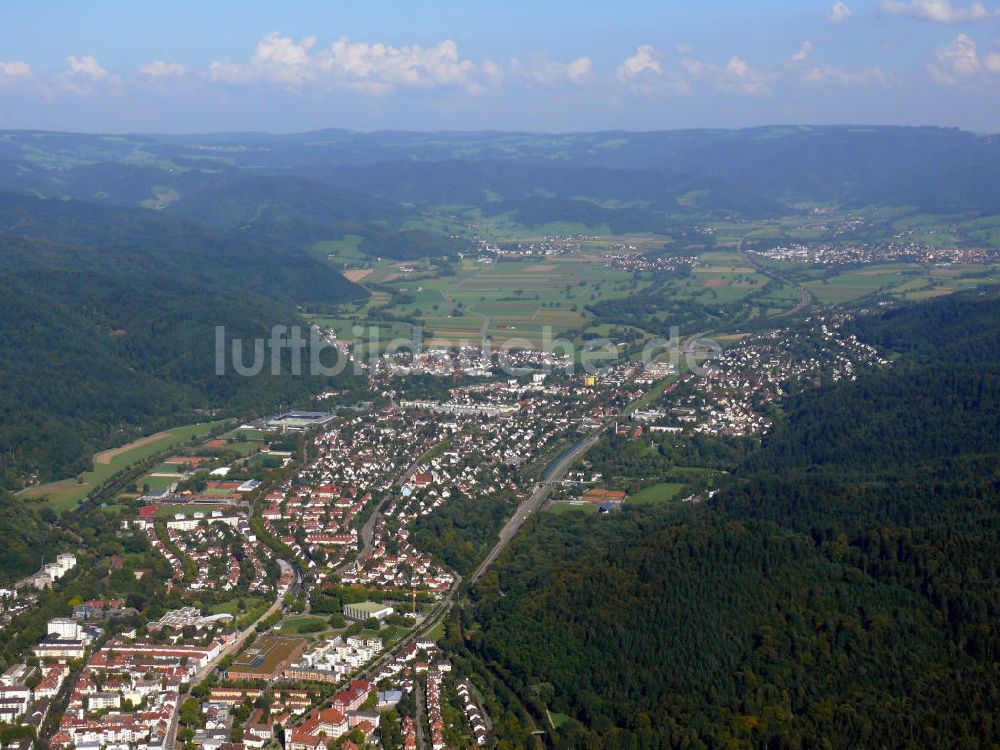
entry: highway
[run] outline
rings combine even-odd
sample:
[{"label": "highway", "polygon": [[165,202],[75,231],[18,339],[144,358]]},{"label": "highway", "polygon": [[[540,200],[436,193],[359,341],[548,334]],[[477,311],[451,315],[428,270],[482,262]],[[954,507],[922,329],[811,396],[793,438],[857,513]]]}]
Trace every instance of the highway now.
[{"label": "highway", "polygon": [[[552,484],[558,483],[573,464],[595,444],[603,432],[617,420],[610,419],[590,433],[559,453],[545,469],[539,481],[534,484],[530,497],[522,502],[500,531],[497,542],[469,579],[469,583],[476,583],[500,555],[530,516],[542,507]],[[444,620],[456,601],[463,579],[457,575],[448,594],[437,603],[431,613],[406,637],[381,654],[351,678],[372,681],[386,664],[395,659],[399,653],[412,643],[423,638],[440,623]],[[426,457],[426,451],[398,477],[397,485],[403,484]],[[380,513],[377,507],[364,527],[373,526]],[[317,708],[325,708],[329,703],[329,697]],[[704,334],[697,334],[691,341]]]},{"label": "highway", "polygon": [[[616,420],[609,420],[564,450],[547,466],[539,481],[534,484],[528,498],[520,504],[499,532],[497,542],[469,579],[470,584],[477,583],[499,557],[531,515],[542,508],[552,485],[559,483],[570,467],[596,443],[600,436]],[[427,636],[447,615],[456,601],[463,578],[457,576],[448,594],[437,603],[432,611],[411,634],[380,655],[353,677],[371,680],[408,645]],[[743,237],[737,249],[758,271],[780,282],[793,286],[800,293],[800,302],[796,307],[773,316],[780,317],[793,314],[813,303],[813,295],[799,285],[780,276],[764,266],[750,254],[743,251]],[[374,528],[381,516],[381,503],[373,511],[361,530],[360,561],[371,555]],[[226,655],[237,652],[247,636],[255,626],[255,622],[215,660],[200,671],[195,684],[209,674]],[[707,329],[690,336],[681,344],[681,352],[690,357],[697,353],[699,340],[715,332]],[[434,446],[419,457],[398,476],[394,486],[403,486]],[[280,597],[260,619],[266,618],[282,605]],[[173,737],[166,747],[172,747]],[[320,707],[327,705],[326,700]]]},{"label": "highway", "polygon": [[[530,497],[521,504],[500,532],[498,542],[477,569],[470,579],[473,583],[480,578],[514,537],[528,517],[542,505],[548,493],[548,483],[558,481],[573,463],[595,443],[601,433],[612,422],[608,422],[558,455],[543,473],[541,481],[536,483]],[[430,614],[413,632],[365,666],[363,670],[352,678],[372,680],[380,670],[410,644],[425,637],[439,623],[443,621],[454,604],[463,579],[458,574],[447,596],[440,600]],[[407,470],[403,477],[407,478],[415,466]],[[324,701],[319,708],[325,707],[329,701]]]},{"label": "highway", "polygon": [[541,507],[548,494],[551,483],[559,481],[573,463],[596,443],[599,436],[607,426],[607,423],[589,436],[579,441],[559,455],[546,469],[540,482],[536,483],[529,498],[520,504],[517,509],[500,531],[498,541],[470,578],[470,583],[476,583],[499,556],[531,514]]}]

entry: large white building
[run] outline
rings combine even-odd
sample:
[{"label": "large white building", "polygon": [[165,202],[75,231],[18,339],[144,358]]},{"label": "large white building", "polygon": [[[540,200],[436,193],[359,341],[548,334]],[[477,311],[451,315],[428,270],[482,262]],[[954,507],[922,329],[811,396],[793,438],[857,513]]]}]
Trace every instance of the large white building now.
[{"label": "large white building", "polygon": [[39,571],[17,583],[17,587],[31,586],[37,589],[50,588],[53,584],[76,566],[77,562],[76,556],[71,553],[60,553],[54,562],[44,564]]},{"label": "large white building", "polygon": [[77,621],[70,618],[56,618],[49,621],[47,628],[47,635],[37,644],[33,648],[35,655],[41,659],[50,658],[62,662],[70,660],[83,658],[87,646],[101,630],[94,628],[85,628]]},{"label": "large white building", "polygon": [[394,613],[394,609],[390,606],[385,605],[373,602],[361,602],[345,604],[343,608],[343,615],[348,618],[359,621],[363,621],[372,617],[381,620]]},{"label": "large white building", "polygon": [[50,635],[56,635],[63,640],[82,640],[82,629],[78,621],[68,618],[56,618],[48,621],[47,632]]}]

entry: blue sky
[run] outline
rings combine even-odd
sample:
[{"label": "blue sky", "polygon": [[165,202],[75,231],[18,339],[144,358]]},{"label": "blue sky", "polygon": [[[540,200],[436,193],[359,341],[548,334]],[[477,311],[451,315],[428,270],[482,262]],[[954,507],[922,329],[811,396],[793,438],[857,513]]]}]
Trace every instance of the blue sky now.
[{"label": "blue sky", "polygon": [[696,4],[669,0],[567,1],[297,0],[173,0],[167,3],[114,0],[4,0],[0,28],[0,128],[40,128],[107,132],[243,130],[290,132],[327,127],[362,129],[478,129],[569,130],[731,127],[779,123],[934,124],[1000,132],[1000,4],[961,0],[801,0],[797,2],[708,0]]}]

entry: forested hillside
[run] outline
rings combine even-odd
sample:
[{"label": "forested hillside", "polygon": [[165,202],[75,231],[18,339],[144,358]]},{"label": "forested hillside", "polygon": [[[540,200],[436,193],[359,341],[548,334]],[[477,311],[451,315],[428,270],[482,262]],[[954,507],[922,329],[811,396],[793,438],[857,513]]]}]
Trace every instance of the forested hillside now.
[{"label": "forested hillside", "polygon": [[[990,747],[998,742],[1000,693],[1000,564],[995,553],[1000,543],[1000,300],[996,296],[964,295],[888,313],[856,324],[863,337],[907,351],[892,367],[829,390],[804,394],[787,407],[787,419],[741,467],[711,504],[671,510],[629,509],[613,518],[569,519],[548,514],[517,542],[474,592],[473,622],[466,622],[467,647],[501,673],[544,722],[542,705],[573,717],[556,734],[556,747]],[[942,324],[953,317],[968,323],[950,328]]]},{"label": "forested hillside", "polygon": [[171,207],[171,212],[190,218],[221,226],[240,227],[257,224],[300,224],[325,226],[341,222],[379,222],[395,226],[402,222],[410,213],[399,204],[300,178],[274,177],[235,177],[212,189],[194,192]]},{"label": "forested hillside", "polygon": [[311,302],[334,303],[362,296],[364,291],[309,255],[306,249],[261,236],[216,230],[172,219],[146,210],[109,207],[85,203],[0,195],[0,390],[6,395],[0,408],[0,478],[12,488],[32,474],[41,479],[68,476],[87,467],[94,450],[164,427],[202,419],[206,408],[247,415],[308,399],[328,385],[323,378],[216,376],[215,371],[215,328],[224,325],[227,338],[266,338],[274,324],[302,324],[295,306]]},{"label": "forested hillside", "polygon": [[54,515],[50,510],[32,509],[12,497],[0,487],[0,538],[4,539],[0,547],[0,587],[8,587],[15,581],[39,568],[43,554],[48,554],[50,559],[55,550],[52,545],[53,533],[51,523],[54,519]]}]

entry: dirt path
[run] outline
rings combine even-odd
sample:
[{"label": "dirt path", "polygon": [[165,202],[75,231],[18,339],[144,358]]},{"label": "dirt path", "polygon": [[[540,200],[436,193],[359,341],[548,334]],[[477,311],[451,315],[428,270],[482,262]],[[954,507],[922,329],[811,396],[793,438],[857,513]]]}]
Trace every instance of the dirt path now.
[{"label": "dirt path", "polygon": [[95,463],[105,465],[109,464],[118,456],[133,449],[164,439],[170,436],[170,431],[165,431],[144,437],[117,448],[103,451],[95,455],[94,459]]}]

